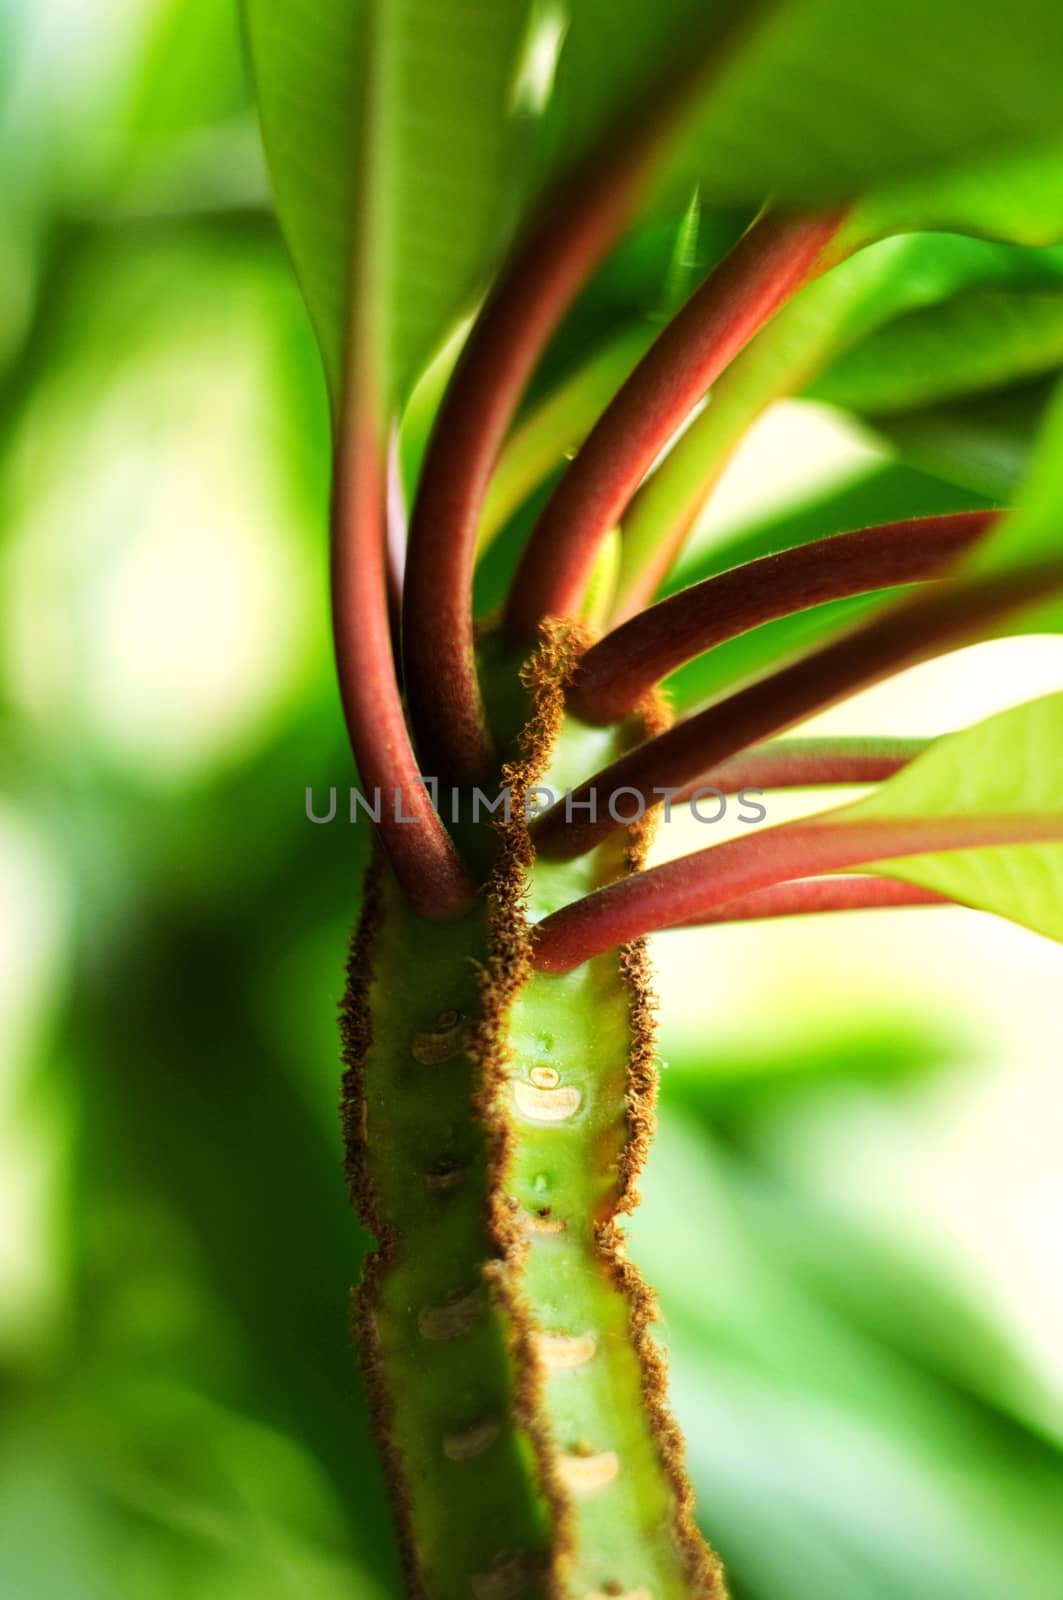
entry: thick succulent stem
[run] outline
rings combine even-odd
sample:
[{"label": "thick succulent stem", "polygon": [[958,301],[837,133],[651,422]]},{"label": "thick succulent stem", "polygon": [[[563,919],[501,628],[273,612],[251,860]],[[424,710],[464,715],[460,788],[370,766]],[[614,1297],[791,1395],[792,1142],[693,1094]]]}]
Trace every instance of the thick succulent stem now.
[{"label": "thick succulent stem", "polygon": [[412,913],[383,864],[373,870],[369,901],[352,953],[345,1011],[345,1129],[353,1196],[378,1242],[357,1300],[358,1335],[397,1508],[411,1592],[435,1600],[606,1600],[690,1600],[723,1595],[719,1566],[697,1533],[672,1423],[664,1406],[661,1359],[651,1333],[652,1299],[625,1255],[618,1218],[630,1208],[654,1113],[652,1003],[641,945],[609,951],[563,979],[532,972],[530,919],[639,869],[643,839],[619,836],[573,865],[535,864],[522,811],[529,784],[564,783],[629,740],[633,730],[590,730],[562,717],[561,683],[570,663],[568,647],[554,635],[532,666],[536,707],[519,759],[505,771],[514,813],[499,826],[498,857],[484,904],[443,928]]},{"label": "thick succulent stem", "polygon": [[549,1545],[545,1505],[535,1486],[529,1437],[516,1416],[508,1321],[484,1282],[483,1266],[493,1253],[485,1214],[487,1187],[486,1137],[468,1113],[476,1072],[463,1035],[479,1008],[474,962],[486,959],[486,933],[482,908],[447,926],[425,922],[413,912],[385,862],[371,868],[360,929],[353,943],[344,1018],[344,1114],[348,1172],[356,1205],[377,1240],[356,1300],[356,1333],[380,1446],[388,1468],[410,1594],[421,1596],[472,1594],[471,1574],[489,1571],[494,1550],[486,1529],[504,1529],[511,1547],[541,1559]]}]

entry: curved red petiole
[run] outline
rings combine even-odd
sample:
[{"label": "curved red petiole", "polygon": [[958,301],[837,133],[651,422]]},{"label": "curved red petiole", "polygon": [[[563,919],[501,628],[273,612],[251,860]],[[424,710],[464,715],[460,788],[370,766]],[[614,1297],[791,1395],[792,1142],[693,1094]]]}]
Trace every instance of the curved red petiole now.
[{"label": "curved red petiole", "polygon": [[362,784],[372,803],[379,791],[380,820],[376,827],[396,875],[414,907],[428,918],[456,916],[472,902],[475,891],[419,777],[404,717],[394,668],[389,625],[385,543],[386,490],[385,450],[372,423],[370,408],[352,397],[342,418],[334,472],[330,551],[333,634],[339,686],[349,736]]},{"label": "curved red petiole", "polygon": [[702,772],[693,782],[673,796],[673,804],[686,804],[700,789],[734,795],[744,788],[779,789],[851,784],[856,785],[878,783],[893,775],[923,751],[931,741],[917,738],[854,737],[792,738],[766,742]]},{"label": "curved red petiole", "polygon": [[916,907],[930,905],[956,905],[948,897],[923,887],[883,878],[857,877],[825,878],[790,881],[757,890],[691,920],[673,926],[685,928],[732,924],[737,922],[770,920],[848,910]]},{"label": "curved red petiole", "polygon": [[[729,696],[629,752],[546,810],[531,826],[539,853],[552,859],[571,859],[594,847],[631,816],[636,796],[646,808],[687,788],[707,770],[815,713],[901,670],[980,637],[988,626],[1063,587],[1063,561],[996,576],[957,580],[903,601],[824,647]],[[612,814],[614,796],[619,817]]]},{"label": "curved red petiole", "polygon": [[736,3],[706,9],[700,43],[677,58],[639,107],[629,107],[621,129],[612,129],[540,203],[493,288],[464,347],[434,426],[411,519],[403,613],[403,652],[408,706],[417,749],[436,776],[473,784],[485,778],[494,756],[475,667],[472,592],[478,525],[489,476],[533,368],[564,313],[627,222],[674,126],[691,108],[710,77],[727,65],[736,41],[760,24],[762,7]]},{"label": "curved red petiole", "polygon": [[967,549],[997,521],[998,512],[977,511],[894,522],[836,535],[758,559],[703,581],[664,600],[613,630],[586,652],[568,697],[571,710],[585,720],[597,723],[615,722],[631,712],[660,680],[696,656],[759,625],[829,601],[932,578]]},{"label": "curved red petiole", "polygon": [[560,974],[637,937],[680,924],[699,923],[719,909],[756,892],[798,877],[851,869],[878,862],[941,851],[1063,840],[1063,817],[1057,816],[947,816],[904,821],[825,819],[784,824],[720,844],[610,884],[546,917],[534,931],[533,959],[537,970]]},{"label": "curved red petiole", "polygon": [[440,409],[424,461],[410,524],[404,596],[403,652],[409,709],[418,749],[434,774],[468,784],[484,780],[493,755],[476,673],[471,599],[478,525],[491,471],[532,371],[567,308],[624,226],[645,176],[646,158],[627,148],[589,173],[581,171],[540,207],[487,300],[466,343]]},{"label": "curved red petiole", "polygon": [[506,630],[515,641],[533,641],[544,617],[576,615],[600,545],[616,524],[647,470],[728,362],[815,270],[816,261],[839,228],[839,216],[791,219],[766,214],[759,218],[665,329],[600,418],[545,507],[523,557],[510,592],[506,616]]}]

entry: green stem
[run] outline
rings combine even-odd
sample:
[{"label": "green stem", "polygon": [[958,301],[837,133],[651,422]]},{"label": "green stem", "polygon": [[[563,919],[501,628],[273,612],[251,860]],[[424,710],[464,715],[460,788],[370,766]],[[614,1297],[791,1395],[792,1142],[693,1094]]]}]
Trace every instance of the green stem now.
[{"label": "green stem", "polygon": [[605,953],[564,979],[532,973],[529,920],[640,867],[642,840],[620,836],[574,864],[533,863],[522,799],[532,782],[563,785],[630,742],[631,731],[588,729],[562,718],[561,685],[569,670],[569,648],[555,634],[533,664],[536,713],[524,737],[523,757],[505,771],[515,804],[513,820],[499,829],[499,855],[484,905],[444,927],[415,916],[384,867],[374,869],[369,906],[352,954],[345,1018],[345,1129],[353,1196],[378,1243],[357,1301],[359,1340],[397,1509],[411,1592],[430,1600],[604,1600],[605,1596],[716,1600],[723,1592],[718,1566],[695,1530],[674,1427],[665,1409],[661,1362],[650,1329],[653,1303],[625,1254],[617,1219],[635,1204],[634,1181],[649,1139],[655,1084],[650,995],[641,945]]},{"label": "green stem", "polygon": [[474,962],[486,959],[486,929],[482,907],[445,927],[417,918],[390,871],[379,864],[371,872],[363,919],[352,950],[344,1020],[344,1114],[348,1169],[355,1204],[378,1240],[356,1300],[356,1334],[380,1445],[390,1479],[409,1590],[416,1597],[470,1596],[472,1574],[486,1572],[502,1542],[542,1560],[548,1548],[548,1526],[527,1432],[517,1424],[507,1321],[501,1307],[488,1299],[482,1270],[494,1253],[486,1219],[487,1173],[485,1133],[469,1116],[476,1070],[462,1043],[462,1030],[479,1010]]}]

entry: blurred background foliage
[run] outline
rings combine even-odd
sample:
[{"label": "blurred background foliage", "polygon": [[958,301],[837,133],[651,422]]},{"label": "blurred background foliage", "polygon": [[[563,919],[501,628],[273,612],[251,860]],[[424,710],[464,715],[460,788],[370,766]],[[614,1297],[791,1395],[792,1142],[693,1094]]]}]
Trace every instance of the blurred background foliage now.
[{"label": "blurred background foliage", "polygon": [[[303,790],[352,782],[330,670],[325,591],[326,404],[318,357],[270,212],[236,15],[228,0],[6,0],[0,12],[0,120],[8,209],[0,252],[0,696],[0,1389],[0,1594],[13,1600],[278,1600],[399,1594],[394,1551],[347,1329],[346,1296],[367,1243],[344,1199],[336,1118],[335,1000],[366,847],[364,828],[309,826]],[[702,1515],[731,1569],[736,1600],[1051,1600],[1063,1569],[1063,1176],[1060,1165],[1063,952],[1018,929],[958,910],[662,935],[662,1128],[631,1239],[657,1287]],[[963,273],[941,270],[930,300],[876,288],[866,338],[818,378],[813,398],[772,405],[730,467],[685,574],[870,520],[980,504],[1009,494],[1023,468],[1040,403],[1063,357],[1063,263],[1047,250],[1032,271],[968,241]],[[651,329],[734,235],[740,219],[723,213],[639,231],[589,289],[551,352],[540,393],[623,330]],[[962,652],[819,720],[836,731],[932,733],[1063,683],[1061,641],[1026,637]],[[750,670],[783,637],[759,632],[678,688],[690,700]],[[986,354],[983,367],[950,388],[940,359],[941,321]],[[514,515],[483,566],[481,601],[497,599],[529,511]],[[678,853],[699,829],[676,824],[659,849]],[[415,462],[427,404],[402,441]]]}]

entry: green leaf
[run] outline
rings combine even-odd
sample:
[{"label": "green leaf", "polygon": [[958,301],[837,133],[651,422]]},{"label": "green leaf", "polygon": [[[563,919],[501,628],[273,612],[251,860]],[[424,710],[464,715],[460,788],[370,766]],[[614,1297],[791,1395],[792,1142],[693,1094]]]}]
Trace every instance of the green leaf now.
[{"label": "green leaf", "polygon": [[[839,820],[1007,817],[1017,819],[1059,816],[1063,832],[1063,692],[1013,708],[939,741],[867,798],[832,814]],[[949,850],[870,865],[863,870],[929,887],[965,905],[997,914],[1054,939],[1063,941],[1063,843],[1035,843]]]},{"label": "green leaf", "polygon": [[933,177],[885,187],[858,204],[850,224],[856,234],[868,238],[929,228],[946,230],[1033,246],[1053,245],[1063,239],[1063,145],[1053,140],[1047,144],[1002,155],[996,152]]},{"label": "green leaf", "polygon": [[1007,388],[896,412],[864,414],[863,420],[910,465],[998,502],[1012,503],[1029,467],[1034,442],[1056,379],[1056,375]]},{"label": "green leaf", "polygon": [[677,153],[676,168],[701,183],[704,198],[756,201],[769,194],[793,204],[816,204],[865,193],[872,186],[938,170],[983,155],[998,155],[1063,133],[1063,99],[1059,92],[1059,63],[1063,56],[1063,12],[1054,0],[1032,0],[1012,19],[995,0],[896,0],[882,5],[854,5],[851,0],[808,0],[776,6],[757,29],[717,91],[706,96],[693,127]]},{"label": "green leaf", "polygon": [[[661,1123],[632,1254],[656,1273],[672,1359],[673,1389],[701,1502],[711,1507],[735,1592],[781,1600],[898,1600],[994,1600],[1020,1570],[1032,1597],[1050,1596],[1060,1551],[1052,1508],[1059,1495],[1059,1458],[1035,1434],[1000,1415],[998,1398],[1016,1369],[1015,1349],[948,1284],[937,1260],[891,1243],[791,1179],[795,1149],[845,1127],[842,1096],[811,1097],[803,1115],[785,1115],[785,1107],[745,1125],[756,1159],[737,1156],[669,1105],[667,1072]],[[887,1116],[905,1101],[865,1093],[854,1100],[865,1116]],[[986,1404],[958,1391],[983,1371],[996,1377]],[[980,1514],[955,1516],[953,1487],[959,1476]],[[702,1220],[695,1236],[674,1224],[685,1210]],[[876,1321],[856,1307],[883,1307]],[[930,1325],[943,1329],[934,1347]],[[902,1526],[895,1507],[908,1508]]]},{"label": "green leaf", "polygon": [[[606,129],[624,130],[642,107],[651,104],[662,84],[675,83],[698,61],[705,61],[710,76],[713,47],[724,43],[747,9],[742,0],[667,0],[655,5],[642,0],[567,0],[567,30],[558,65],[555,96],[548,117],[553,165],[574,163],[601,139]],[[686,207],[693,185],[686,183],[679,207]]]},{"label": "green leaf", "polygon": [[[972,553],[966,570],[977,573],[1004,572],[1058,558],[1063,530],[1063,385],[1058,385],[1046,411],[1027,478],[1015,511]],[[1010,630],[1031,633],[1063,632],[1063,601],[1055,597],[1024,612]]]},{"label": "green leaf", "polygon": [[970,570],[989,572],[1043,559],[1058,553],[1063,519],[1063,386],[1059,386],[1048,407],[1026,483],[1017,509],[973,555],[968,563]]},{"label": "green leaf", "polygon": [[451,0],[245,0],[247,31],[277,208],[319,339],[333,400],[340,394],[352,277],[359,270],[359,308],[374,336],[382,395],[389,404],[404,393],[448,328],[485,282],[511,218],[528,120],[513,111],[515,78],[528,21],[524,0],[474,6]]},{"label": "green leaf", "polygon": [[[805,391],[813,397],[856,411],[886,413],[993,387],[1048,371],[1063,362],[1063,278],[1052,292],[1014,292],[998,289],[978,289],[956,295],[943,304],[898,318],[843,354]],[[1061,267],[1063,261],[1051,252]]]}]

